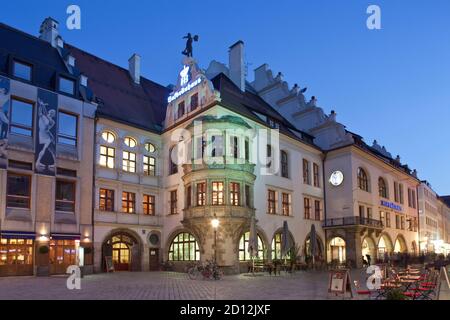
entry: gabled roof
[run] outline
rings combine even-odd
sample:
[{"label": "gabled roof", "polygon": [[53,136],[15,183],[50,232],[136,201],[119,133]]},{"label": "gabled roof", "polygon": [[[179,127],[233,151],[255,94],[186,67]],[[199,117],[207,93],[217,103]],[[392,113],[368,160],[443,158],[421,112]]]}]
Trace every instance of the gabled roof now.
[{"label": "gabled roof", "polygon": [[364,140],[362,136],[353,133],[349,131],[346,131],[352,135],[355,142],[354,144],[365,151],[379,158],[393,167],[405,173],[415,179],[419,181],[418,177],[413,173],[416,171],[411,170],[407,164],[403,164],[395,159],[391,157],[387,156],[371,146],[364,142]]},{"label": "gabled roof", "polygon": [[8,76],[11,68],[9,61],[13,57],[33,65],[33,84],[39,87],[55,91],[56,73],[70,74],[64,62],[57,49],[51,46],[51,44],[34,36],[13,28],[0,22],[0,73]]},{"label": "gabled roof", "polygon": [[439,197],[447,206],[448,207],[450,208],[450,195],[446,196],[441,196]]},{"label": "gabled roof", "polygon": [[140,85],[134,83],[129,74],[128,70],[113,64],[97,57],[73,46],[66,44],[65,46],[76,59],[76,64],[83,74],[88,77],[88,84],[95,94],[99,105],[97,109],[97,116],[109,119],[146,130],[152,131],[158,133],[162,131],[167,105],[167,98],[171,90],[141,76]]},{"label": "gabled roof", "polygon": [[268,125],[258,114],[262,115],[269,118],[277,124],[281,133],[294,139],[299,140],[316,148],[321,149],[313,143],[314,137],[306,133],[299,130],[289,122],[277,111],[260,97],[248,84],[245,92],[242,92],[224,73],[220,73],[213,78],[211,80],[215,89],[220,92],[221,100],[221,104],[230,110],[261,124]]}]

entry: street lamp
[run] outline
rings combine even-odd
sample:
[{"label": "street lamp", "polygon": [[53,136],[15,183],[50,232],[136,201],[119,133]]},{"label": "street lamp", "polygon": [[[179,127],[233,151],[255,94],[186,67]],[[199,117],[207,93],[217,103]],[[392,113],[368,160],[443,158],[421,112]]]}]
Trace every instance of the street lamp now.
[{"label": "street lamp", "polygon": [[217,218],[214,218],[211,222],[211,224],[214,230],[214,260],[217,265],[217,230],[219,226],[220,222]]}]

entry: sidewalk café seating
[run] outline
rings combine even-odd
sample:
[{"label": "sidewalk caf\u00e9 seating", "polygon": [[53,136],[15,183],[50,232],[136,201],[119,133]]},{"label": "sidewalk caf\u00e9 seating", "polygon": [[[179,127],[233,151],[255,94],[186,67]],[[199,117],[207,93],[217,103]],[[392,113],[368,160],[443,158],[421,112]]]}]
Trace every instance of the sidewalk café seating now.
[{"label": "sidewalk caf\u00e9 seating", "polygon": [[375,291],[361,289],[361,285],[360,285],[359,281],[355,280],[354,283],[355,289],[356,287],[356,292],[358,296],[367,296],[369,300],[374,292]]},{"label": "sidewalk caf\u00e9 seating", "polygon": [[424,278],[423,276],[417,284],[416,287],[411,289],[405,293],[405,295],[414,299],[423,300],[432,300],[437,298],[440,287],[439,270],[433,270],[427,274],[426,273]]},{"label": "sidewalk caf\u00e9 seating", "polygon": [[254,262],[250,261],[248,263],[248,273],[255,273],[262,272],[266,271],[266,263],[262,260],[255,260]]},{"label": "sidewalk caf\u00e9 seating", "polygon": [[402,296],[406,299],[415,300],[430,300],[437,299],[440,287],[439,270],[422,270],[410,268],[403,269],[389,268],[386,271],[386,277],[383,276],[381,285],[379,289],[370,290],[361,288],[359,281],[354,281],[354,285],[356,289],[357,296],[364,299],[364,298],[372,300],[383,300],[388,299],[393,296],[389,293],[396,291],[396,295],[400,297]]}]

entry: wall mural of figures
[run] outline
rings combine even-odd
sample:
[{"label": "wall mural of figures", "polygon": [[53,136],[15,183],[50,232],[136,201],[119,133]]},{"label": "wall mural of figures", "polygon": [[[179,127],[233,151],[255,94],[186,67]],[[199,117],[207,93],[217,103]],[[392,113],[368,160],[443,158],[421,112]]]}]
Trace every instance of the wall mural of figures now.
[{"label": "wall mural of figures", "polygon": [[6,169],[7,165],[8,157],[7,152],[9,132],[9,120],[10,98],[10,79],[0,76],[0,169]]},{"label": "wall mural of figures", "polygon": [[57,108],[58,98],[56,94],[39,88],[36,115],[36,122],[37,128],[36,128],[35,151],[35,169],[36,173],[53,176],[55,175],[56,159],[56,138]]}]

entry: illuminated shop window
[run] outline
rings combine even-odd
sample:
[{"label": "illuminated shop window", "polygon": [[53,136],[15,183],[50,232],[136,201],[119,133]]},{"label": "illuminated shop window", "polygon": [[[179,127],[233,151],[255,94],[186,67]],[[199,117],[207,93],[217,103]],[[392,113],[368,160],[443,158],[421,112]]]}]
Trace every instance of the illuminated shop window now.
[{"label": "illuminated shop window", "polygon": [[179,233],[174,239],[171,244],[169,251],[169,261],[200,261],[200,253],[198,244],[194,236],[189,233]]},{"label": "illuminated shop window", "polygon": [[[251,260],[251,256],[250,255],[248,246],[249,244],[250,232],[246,232],[240,239],[239,246],[239,260],[242,261],[246,261]],[[258,234],[257,239],[258,243],[258,247],[256,257],[256,259],[261,260],[262,260],[266,259],[266,255],[265,252],[266,252],[264,244],[262,240]]]}]

